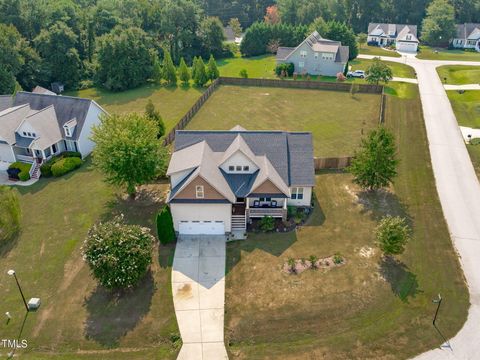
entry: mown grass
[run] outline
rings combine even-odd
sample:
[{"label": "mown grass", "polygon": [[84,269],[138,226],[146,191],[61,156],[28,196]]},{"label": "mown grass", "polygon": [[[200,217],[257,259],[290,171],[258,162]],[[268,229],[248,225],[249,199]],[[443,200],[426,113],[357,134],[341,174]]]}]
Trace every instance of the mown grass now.
[{"label": "mown grass", "polygon": [[480,53],[472,51],[456,50],[450,50],[443,48],[434,48],[426,46],[420,46],[417,58],[421,59],[430,60],[450,60],[473,61],[480,61]]},{"label": "mown grass", "polygon": [[470,155],[471,160],[476,172],[477,176],[480,181],[480,145],[467,145],[467,149]]},{"label": "mown grass", "polygon": [[[392,70],[394,77],[411,78],[415,78],[415,73],[414,69],[410,66],[405,64],[388,61],[384,61],[385,64],[389,66]],[[366,70],[372,64],[373,60],[367,59],[355,59],[349,63],[353,70]]]},{"label": "mown grass", "polygon": [[462,85],[463,84],[476,84],[480,83],[480,67],[476,66],[472,66],[458,65],[453,66],[447,65],[449,66],[442,66],[437,68],[437,71],[442,81],[448,84]]},{"label": "mown grass", "polygon": [[466,91],[462,94],[457,91],[447,91],[447,94],[450,101],[459,125],[469,127],[476,128],[480,128],[480,91]]},{"label": "mown grass", "polygon": [[401,56],[401,55],[395,51],[387,50],[377,46],[370,46],[366,44],[363,44],[359,46],[359,53],[361,54],[377,56],[402,57]]},{"label": "mown grass", "polygon": [[367,132],[377,126],[379,121],[380,95],[358,94],[354,96],[346,92],[299,89],[294,89],[259,87],[223,86],[216,91],[188,125],[187,129],[229,130],[238,124],[249,130],[267,130],[271,129],[293,131],[308,131],[313,133],[315,155],[321,157],[351,156],[362,134]]},{"label": "mown grass", "polygon": [[[227,244],[226,308],[226,342],[231,359],[289,359],[312,358],[348,359],[359,358],[388,358],[403,359],[440,345],[444,341],[431,324],[436,307],[431,301],[440,292],[445,300],[437,324],[442,333],[448,338],[454,335],[461,327],[466,319],[469,300],[468,293],[437,196],[419,98],[404,99],[389,95],[386,126],[394,132],[399,148],[399,175],[391,191],[374,194],[364,193],[353,185],[349,174],[340,172],[323,172],[317,176],[315,191],[316,199],[314,212],[306,225],[295,233],[250,234],[247,241]],[[388,213],[407,217],[414,233],[405,253],[395,261],[382,259],[375,245],[373,231],[380,218]],[[295,276],[282,273],[281,268],[288,258],[308,258],[311,254],[321,257],[329,256],[340,251],[346,259],[346,265],[327,271],[309,271]]]},{"label": "mown grass", "polygon": [[[102,176],[94,170],[89,160],[83,167],[61,178],[48,180],[42,179],[32,186],[18,189],[22,211],[21,232],[10,247],[0,252],[0,291],[2,295],[0,311],[12,313],[12,319],[9,323],[1,322],[0,327],[1,338],[16,339],[28,339],[28,349],[17,349],[17,355],[31,359],[71,359],[104,358],[139,359],[150,358],[175,359],[177,351],[170,340],[170,333],[178,333],[171,294],[170,278],[173,247],[155,246],[151,271],[139,285],[130,291],[112,294],[97,285],[81,255],[82,243],[91,225],[102,219],[107,219],[115,214],[124,213],[126,221],[148,227],[155,234],[154,217],[161,204],[142,191],[140,199],[133,201],[127,199],[104,182]],[[15,269],[27,298],[37,296],[41,298],[42,304],[39,310],[28,315],[23,328],[24,310],[22,301],[14,280],[4,274],[10,268]],[[162,197],[168,186],[165,182],[150,186]]]}]

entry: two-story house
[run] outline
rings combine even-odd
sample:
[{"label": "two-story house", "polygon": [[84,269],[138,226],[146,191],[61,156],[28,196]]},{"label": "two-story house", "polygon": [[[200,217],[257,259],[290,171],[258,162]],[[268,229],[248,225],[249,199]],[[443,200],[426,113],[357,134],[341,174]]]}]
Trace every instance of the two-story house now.
[{"label": "two-story house", "polygon": [[252,219],[267,216],[286,219],[288,206],[310,207],[312,200],[312,190],[315,185],[312,134],[304,132],[264,131],[248,131],[238,126],[229,131],[176,131],[175,148],[171,158],[167,172],[171,182],[171,189],[168,199],[172,214],[175,230],[181,234],[223,234],[235,231],[244,231],[248,222]]},{"label": "two-story house", "polygon": [[480,52],[480,24],[476,23],[466,23],[464,24],[458,24],[456,27],[456,34],[455,38],[450,42],[454,48],[465,49],[473,49]]},{"label": "two-story house", "polygon": [[321,37],[319,33],[315,31],[302,42],[301,44],[294,48],[290,47],[279,47],[277,53],[276,58],[277,64],[284,63],[290,63],[294,64],[295,72],[302,74],[329,76],[335,76],[336,74],[344,72],[349,59],[349,46],[342,46],[341,42],[325,39]]},{"label": "two-story house", "polygon": [[419,41],[417,37],[417,25],[396,24],[376,23],[370,23],[368,27],[368,32],[367,43],[370,45],[374,45],[383,47],[386,46],[394,45],[397,50],[403,52],[417,52]]},{"label": "two-story house", "polygon": [[77,151],[84,157],[92,152],[94,145],[90,138],[92,126],[100,123],[100,116],[106,113],[94,100],[65,96],[61,96],[50,93],[40,93],[18,92],[10,101],[9,106],[0,111],[0,161],[10,163],[17,161],[40,164],[53,156],[66,151]]}]

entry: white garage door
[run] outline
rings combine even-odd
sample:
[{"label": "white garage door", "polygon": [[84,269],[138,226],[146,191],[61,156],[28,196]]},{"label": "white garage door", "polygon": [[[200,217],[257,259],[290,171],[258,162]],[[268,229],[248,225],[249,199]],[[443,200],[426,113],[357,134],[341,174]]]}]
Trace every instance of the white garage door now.
[{"label": "white garage door", "polygon": [[15,160],[15,158],[13,156],[11,147],[7,144],[1,144],[0,142],[0,162],[14,162]]},{"label": "white garage door", "polygon": [[416,43],[400,42],[397,45],[397,50],[401,51],[410,52],[416,52],[417,50],[417,45]]},{"label": "white garage door", "polygon": [[225,231],[224,221],[180,221],[179,226],[179,233],[187,235],[203,235],[201,234],[210,235],[224,235]]}]

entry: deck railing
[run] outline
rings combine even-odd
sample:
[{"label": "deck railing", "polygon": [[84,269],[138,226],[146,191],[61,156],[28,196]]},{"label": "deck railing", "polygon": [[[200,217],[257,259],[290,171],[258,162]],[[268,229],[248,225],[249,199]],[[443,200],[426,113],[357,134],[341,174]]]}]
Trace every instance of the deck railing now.
[{"label": "deck railing", "polygon": [[32,163],[34,162],[34,158],[30,156],[20,155],[16,155],[17,160],[20,161],[28,163]]},{"label": "deck railing", "polygon": [[284,213],[287,209],[279,208],[250,208],[249,211],[249,217],[262,217],[266,216],[277,217],[283,217]]}]

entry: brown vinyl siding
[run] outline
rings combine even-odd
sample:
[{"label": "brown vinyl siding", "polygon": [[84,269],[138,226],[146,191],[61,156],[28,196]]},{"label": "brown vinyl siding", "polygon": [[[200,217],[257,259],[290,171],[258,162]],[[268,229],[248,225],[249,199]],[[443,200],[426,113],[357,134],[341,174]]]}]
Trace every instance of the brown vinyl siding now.
[{"label": "brown vinyl siding", "polygon": [[210,200],[214,200],[225,199],[225,197],[221,194],[200,176],[198,176],[192,180],[190,184],[189,184],[179,193],[174,197],[177,199],[197,199],[196,194],[196,186],[204,186],[204,199]]},{"label": "brown vinyl siding", "polygon": [[260,185],[252,191],[252,193],[259,194],[263,193],[268,194],[283,194],[283,192],[278,189],[270,180],[266,180]]}]

